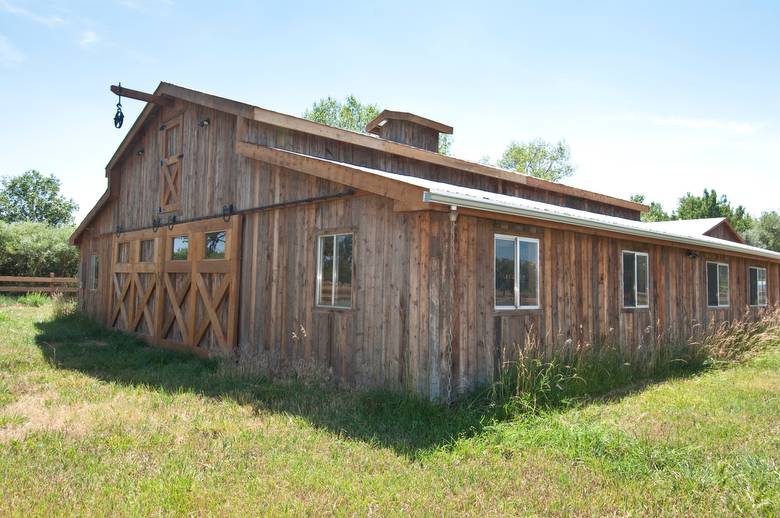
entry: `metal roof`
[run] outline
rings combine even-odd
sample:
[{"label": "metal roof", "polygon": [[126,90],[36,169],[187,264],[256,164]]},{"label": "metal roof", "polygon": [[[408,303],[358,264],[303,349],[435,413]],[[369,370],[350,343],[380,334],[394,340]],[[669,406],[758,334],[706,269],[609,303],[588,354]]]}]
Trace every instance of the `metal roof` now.
[{"label": "metal roof", "polygon": [[323,159],[327,161],[375,175],[417,186],[425,189],[423,196],[424,202],[481,210],[492,213],[507,214],[557,222],[594,229],[615,232],[631,236],[656,239],[684,245],[693,245],[722,251],[753,255],[780,262],[780,253],[744,244],[703,235],[698,232],[704,224],[678,225],[660,225],[600,214],[541,202],[519,197],[494,193],[400,174]]}]

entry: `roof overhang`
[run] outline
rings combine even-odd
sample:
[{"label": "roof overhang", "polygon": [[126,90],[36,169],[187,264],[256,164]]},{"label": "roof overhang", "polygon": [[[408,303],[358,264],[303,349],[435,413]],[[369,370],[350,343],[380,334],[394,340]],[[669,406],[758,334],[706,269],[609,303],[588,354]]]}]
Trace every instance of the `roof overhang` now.
[{"label": "roof overhang", "polygon": [[440,133],[449,134],[453,134],[453,127],[411,113],[391,110],[383,110],[380,114],[369,122],[366,126],[366,131],[370,133],[378,134],[381,126],[389,120],[400,120],[412,123],[432,129]]},{"label": "roof overhang", "polygon": [[503,214],[553,222],[640,238],[675,243],[675,244],[752,257],[760,257],[780,263],[780,253],[743,244],[706,236],[699,237],[693,236],[684,236],[642,227],[638,225],[629,224],[630,220],[626,220],[626,224],[579,217],[570,214],[560,213],[529,207],[520,207],[487,200],[480,200],[447,192],[438,192],[434,190],[429,190],[423,194],[424,202],[435,203],[478,210],[496,214]]}]

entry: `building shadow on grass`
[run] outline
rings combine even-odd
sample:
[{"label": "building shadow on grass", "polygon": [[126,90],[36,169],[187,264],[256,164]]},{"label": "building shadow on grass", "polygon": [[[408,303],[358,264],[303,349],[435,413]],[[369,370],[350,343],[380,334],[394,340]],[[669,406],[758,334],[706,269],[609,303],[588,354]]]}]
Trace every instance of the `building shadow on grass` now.
[{"label": "building shadow on grass", "polygon": [[[491,404],[485,394],[474,394],[448,406],[434,404],[410,395],[376,390],[370,391],[342,390],[327,384],[300,381],[268,381],[259,376],[242,375],[220,365],[218,361],[201,359],[191,355],[150,347],[135,337],[107,329],[82,316],[73,315],[37,323],[36,343],[50,364],[56,368],[79,371],[99,380],[131,386],[142,386],[171,393],[189,392],[221,400],[230,399],[243,405],[249,405],[257,412],[276,412],[299,416],[312,425],[343,437],[394,450],[398,454],[415,459],[436,448],[445,448],[461,438],[476,435],[497,419],[506,418],[501,409]],[[652,382],[643,381],[605,394],[596,400],[615,400],[643,390]]]},{"label": "building shadow on grass", "polygon": [[169,393],[190,392],[220,400],[231,399],[243,405],[250,405],[257,412],[278,412],[299,416],[315,426],[344,437],[391,449],[410,458],[416,458],[433,449],[446,446],[459,438],[472,435],[482,430],[486,421],[488,406],[477,402],[475,398],[450,406],[436,405],[412,396],[384,391],[363,391],[338,389],[328,384],[297,381],[268,381],[259,376],[241,375],[221,366],[218,361],[201,359],[191,355],[150,347],[135,337],[106,329],[91,320],[75,315],[36,323],[37,331],[36,342],[49,364],[56,368],[78,371],[99,380],[130,386],[143,386]]}]

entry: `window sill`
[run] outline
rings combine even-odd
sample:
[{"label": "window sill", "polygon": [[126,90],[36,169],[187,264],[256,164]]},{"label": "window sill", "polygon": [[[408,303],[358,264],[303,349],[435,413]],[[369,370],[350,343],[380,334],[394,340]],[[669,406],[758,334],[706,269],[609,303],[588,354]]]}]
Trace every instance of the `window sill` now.
[{"label": "window sill", "polygon": [[348,313],[355,312],[357,308],[351,307],[324,306],[315,306],[313,309],[315,313],[326,313],[331,312],[344,313]]},{"label": "window sill", "polygon": [[504,309],[494,308],[493,313],[494,316],[509,316],[522,314],[533,313],[543,313],[543,309],[540,307],[530,307],[526,308],[508,308]]},{"label": "window sill", "polygon": [[628,313],[637,312],[643,312],[647,311],[649,312],[651,308],[648,306],[644,307],[622,307],[620,311]]}]

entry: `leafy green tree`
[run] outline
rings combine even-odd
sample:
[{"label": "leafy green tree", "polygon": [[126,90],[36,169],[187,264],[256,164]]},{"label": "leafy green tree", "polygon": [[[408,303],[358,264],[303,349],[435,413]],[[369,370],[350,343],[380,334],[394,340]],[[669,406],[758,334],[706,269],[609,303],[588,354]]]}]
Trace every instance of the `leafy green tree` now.
[{"label": "leafy green tree", "polygon": [[688,193],[680,199],[676,210],[673,215],[673,219],[691,219],[721,217],[726,217],[732,225],[739,233],[743,234],[753,226],[753,219],[743,206],[732,207],[731,203],[725,195],[719,196],[715,190],[704,189],[702,196],[696,196]]},{"label": "leafy green tree", "polygon": [[364,104],[357,100],[354,95],[350,95],[342,102],[330,97],[320,99],[304,112],[303,117],[313,121],[348,130],[365,133],[365,126],[382,111],[377,104]]},{"label": "leafy green tree", "polygon": [[[673,218],[664,210],[662,205],[658,202],[652,201],[649,206],[650,210],[641,215],[641,220],[647,222],[669,221]],[[646,201],[646,196],[642,194],[635,194],[630,197],[631,201],[644,204]]]},{"label": "leafy green tree", "polygon": [[502,168],[515,171],[546,180],[558,182],[572,175],[576,169],[571,162],[569,146],[562,140],[555,144],[547,142],[541,139],[536,139],[528,142],[511,142],[496,165]]},{"label": "leafy green tree", "polygon": [[52,272],[59,276],[75,276],[78,270],[79,252],[77,248],[69,244],[68,240],[74,229],[74,226],[65,226],[53,227],[43,223],[24,222],[11,224],[0,222],[0,275],[25,276],[45,276]]},{"label": "leafy green tree", "polygon": [[40,222],[55,226],[70,224],[74,222],[74,214],[79,206],[71,199],[66,198],[60,194],[60,180],[52,175],[46,176],[35,170],[29,170],[21,175],[14,177],[5,177],[0,180],[0,220],[10,223],[17,222]]},{"label": "leafy green tree", "polygon": [[[348,95],[343,102],[331,97],[322,98],[314,103],[303,113],[303,117],[310,120],[331,126],[358,132],[365,133],[366,125],[383,111],[377,104],[363,104],[353,95]],[[447,155],[451,154],[452,135],[440,134],[439,139],[439,153]]]},{"label": "leafy green tree", "polygon": [[753,227],[746,232],[746,238],[749,244],[780,252],[780,213],[773,211],[763,212],[760,217],[755,220]]}]

